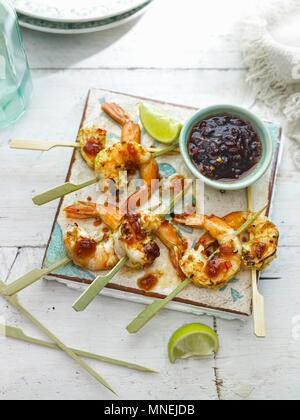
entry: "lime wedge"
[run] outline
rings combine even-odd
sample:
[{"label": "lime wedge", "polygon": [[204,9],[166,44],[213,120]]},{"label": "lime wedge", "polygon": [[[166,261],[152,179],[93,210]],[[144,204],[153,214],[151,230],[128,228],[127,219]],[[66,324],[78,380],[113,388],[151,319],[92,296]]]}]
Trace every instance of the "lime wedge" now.
[{"label": "lime wedge", "polygon": [[184,326],[178,329],[172,336],[168,345],[168,350],[169,358],[172,363],[179,359],[186,359],[192,357],[203,357],[210,356],[219,351],[219,339],[217,334],[209,327],[203,324],[193,323]]},{"label": "lime wedge", "polygon": [[158,108],[152,105],[144,103],[140,103],[140,118],[143,125],[147,132],[156,140],[162,143],[167,144],[173,143],[179,136],[183,125],[179,122],[173,119]]}]

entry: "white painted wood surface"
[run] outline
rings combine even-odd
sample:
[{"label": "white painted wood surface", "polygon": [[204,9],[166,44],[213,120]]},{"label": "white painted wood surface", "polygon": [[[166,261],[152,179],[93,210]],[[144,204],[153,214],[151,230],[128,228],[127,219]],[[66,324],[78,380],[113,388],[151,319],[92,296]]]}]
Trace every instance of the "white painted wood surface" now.
[{"label": "white painted wood surface", "polygon": [[[64,181],[71,150],[56,150],[46,153],[11,151],[8,147],[9,138],[18,137],[71,140],[75,137],[87,91],[91,87],[101,87],[200,107],[217,102],[229,102],[252,107],[255,101],[245,82],[245,72],[239,48],[239,33],[235,23],[250,10],[247,0],[211,0],[205,4],[196,0],[157,0],[148,14],[134,23],[103,33],[71,37],[56,36],[23,31],[35,85],[35,94],[29,111],[23,119],[13,127],[0,133],[0,195],[0,274],[2,279],[12,280],[41,263],[56,207],[56,202],[38,209],[31,204],[31,195]],[[159,370],[161,375],[150,376],[98,364],[93,364],[117,388],[122,399],[291,399],[298,399],[300,394],[299,363],[300,338],[293,334],[293,319],[300,314],[300,283],[297,277],[300,270],[300,226],[299,215],[300,193],[299,175],[292,163],[287,142],[279,175],[273,217],[281,231],[281,243],[278,259],[264,275],[261,287],[266,300],[268,337],[261,342],[253,336],[251,323],[229,322],[165,311],[137,336],[129,336],[123,328],[141,308],[137,305],[101,297],[83,314],[76,314],[70,307],[77,293],[55,283],[39,283],[20,294],[21,302],[68,344],[109,355],[144,363]],[[104,399],[112,397],[61,353],[0,339],[1,374],[0,379],[0,399]],[[167,341],[173,330],[185,323],[196,321],[214,325],[221,338],[221,350],[215,360],[187,361],[171,366],[167,359]],[[26,332],[39,336],[38,332],[1,299],[0,315],[7,323],[23,326]],[[278,33],[283,38],[294,39],[289,28]],[[264,117],[275,117],[259,110],[256,104],[256,109]]]}]

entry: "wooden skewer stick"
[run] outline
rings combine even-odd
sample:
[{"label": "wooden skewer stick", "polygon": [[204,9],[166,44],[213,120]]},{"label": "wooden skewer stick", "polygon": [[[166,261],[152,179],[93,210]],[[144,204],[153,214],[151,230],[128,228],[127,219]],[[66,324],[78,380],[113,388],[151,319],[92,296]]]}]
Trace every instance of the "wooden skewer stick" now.
[{"label": "wooden skewer stick", "polygon": [[[66,257],[61,260],[56,262],[50,266],[42,269],[35,269],[31,271],[15,281],[8,285],[5,285],[2,289],[0,286],[0,291],[2,295],[10,297],[14,295],[28,287],[36,282],[48,274],[52,273],[59,268],[66,265],[73,261],[68,257]],[[100,239],[96,241],[101,242]]]},{"label": "wooden skewer stick", "polygon": [[56,147],[60,147],[79,148],[80,144],[73,141],[74,142],[67,142],[47,141],[33,140],[17,139],[13,139],[10,143],[10,148],[15,149],[27,150],[38,151],[48,151]]},{"label": "wooden skewer stick", "polygon": [[[75,184],[71,182],[68,182],[37,195],[32,198],[34,204],[40,206],[46,204],[55,200],[62,197],[91,185],[95,184],[100,181],[101,177],[97,176],[95,178],[80,184]],[[177,148],[179,144],[173,144],[173,145],[159,149],[154,152],[154,157],[158,157],[169,153]],[[154,148],[150,150],[155,150]]]},{"label": "wooden skewer stick", "polygon": [[[156,300],[149,305],[127,326],[127,331],[132,334],[138,332],[156,315],[170,302],[190,284],[192,283],[192,279],[187,279],[180,283],[177,287],[173,292],[164,299],[160,300]],[[245,231],[247,231],[251,224],[266,210],[266,205],[263,209],[258,212],[252,217],[247,220],[238,231],[235,232],[236,235],[240,235]]]},{"label": "wooden skewer stick", "polygon": [[[113,389],[109,383],[103,378],[99,374],[71,349],[67,347],[64,343],[49,330],[38,320],[24,307],[20,304],[16,295],[12,297],[3,296],[4,298],[30,321],[42,332],[54,343],[62,350],[71,358],[75,361],[94,378],[105,387],[116,395],[115,391]],[[0,294],[5,284],[0,281]]]},{"label": "wooden skewer stick", "polygon": [[[10,143],[10,148],[13,149],[23,150],[40,151],[49,151],[54,148],[59,147],[76,148],[80,148],[80,142],[68,142],[46,141],[35,140],[17,139],[13,139]],[[148,151],[155,154],[157,158],[158,157],[164,154],[174,152],[179,153],[178,143],[174,143],[169,146],[159,148],[151,147],[147,148]]]},{"label": "wooden skewer stick", "polygon": [[[25,334],[22,329],[13,326],[5,325],[0,324],[0,335],[31,344],[33,344],[52,349],[57,350],[61,350],[57,345],[57,344],[34,338]],[[155,370],[133,363],[113,358],[92,353],[78,349],[71,348],[72,351],[79,356],[109,364],[134,370],[144,372],[157,373]]]},{"label": "wooden skewer stick", "polygon": [[[254,331],[255,335],[259,338],[265,338],[266,336],[265,312],[264,297],[260,293],[258,289],[258,273],[254,268],[251,272],[252,282],[253,304],[253,309]],[[250,186],[248,189],[248,209],[251,213],[253,210],[253,188]]]}]

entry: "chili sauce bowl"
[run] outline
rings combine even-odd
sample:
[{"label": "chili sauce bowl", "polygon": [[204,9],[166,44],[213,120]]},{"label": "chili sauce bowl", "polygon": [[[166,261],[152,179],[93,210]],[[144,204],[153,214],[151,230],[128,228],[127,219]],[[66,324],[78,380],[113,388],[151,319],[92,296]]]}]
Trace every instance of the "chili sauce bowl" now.
[{"label": "chili sauce bowl", "polygon": [[[202,180],[207,185],[216,189],[223,190],[235,190],[244,189],[252,185],[260,179],[266,172],[270,166],[273,156],[274,148],[271,136],[264,122],[255,115],[247,110],[243,108],[231,105],[216,105],[200,110],[191,117],[185,124],[181,132],[179,144],[182,156],[187,166],[194,176]],[[256,132],[262,146],[262,154],[259,162],[248,171],[237,179],[225,179],[215,180],[203,174],[193,161],[189,153],[189,145],[192,132],[196,125],[208,118],[221,116],[222,115],[231,116],[239,119],[249,124]]]}]

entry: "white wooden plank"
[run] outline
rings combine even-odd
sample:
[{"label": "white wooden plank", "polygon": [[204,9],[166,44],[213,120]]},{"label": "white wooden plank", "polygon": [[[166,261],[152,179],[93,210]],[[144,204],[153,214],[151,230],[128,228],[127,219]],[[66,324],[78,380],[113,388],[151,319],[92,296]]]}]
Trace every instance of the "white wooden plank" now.
[{"label": "white wooden plank", "polygon": [[267,339],[257,339],[252,333],[252,322],[242,323],[237,321],[229,322],[222,320],[217,320],[217,330],[220,336],[221,348],[217,361],[219,377],[222,383],[220,390],[222,399],[299,399],[299,379],[300,370],[298,360],[298,356],[300,348],[300,341],[298,335],[292,336],[300,330],[292,330],[298,325],[292,323],[299,314],[300,290],[300,284],[295,274],[300,271],[300,248],[290,248],[284,247],[279,249],[278,259],[272,265],[263,275],[263,277],[278,277],[277,280],[263,280],[260,284],[260,289],[265,298],[267,327]]},{"label": "white wooden plank", "polygon": [[[192,322],[196,317],[167,311],[163,313],[138,336],[129,336],[125,328],[128,323],[140,310],[142,306],[107,298],[99,297],[88,310],[78,316],[71,307],[78,294],[64,286],[53,283],[40,282],[20,294],[21,302],[61,338],[70,345],[149,365],[159,370],[160,375],[150,375],[133,372],[96,363],[92,365],[109,379],[117,389],[122,399],[179,399],[183,398],[200,399],[217,399],[214,381],[214,360],[190,361],[172,365],[167,361],[167,343],[171,332],[186,322]],[[1,365],[0,392],[3,398],[38,399],[44,398],[65,399],[106,399],[112,397],[106,391],[101,389],[98,385],[62,354],[17,343],[8,339],[0,347],[0,358],[6,362]],[[9,277],[11,281],[41,262],[43,249],[22,249]],[[39,335],[28,323],[18,317],[18,324],[23,326],[27,333]],[[213,321],[203,316],[202,320],[209,325]],[[4,305],[7,314],[9,310],[0,299],[0,312]],[[7,316],[8,322],[13,322],[15,314]],[[6,255],[7,251],[0,248],[0,255]]]}]

